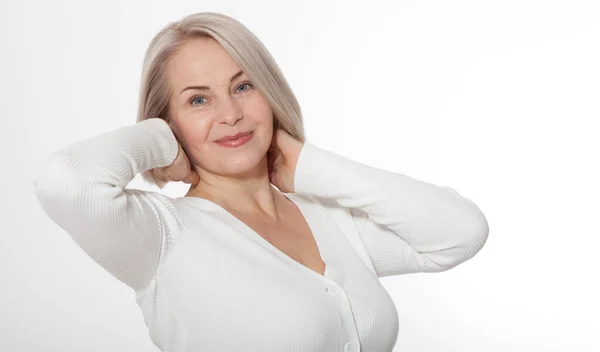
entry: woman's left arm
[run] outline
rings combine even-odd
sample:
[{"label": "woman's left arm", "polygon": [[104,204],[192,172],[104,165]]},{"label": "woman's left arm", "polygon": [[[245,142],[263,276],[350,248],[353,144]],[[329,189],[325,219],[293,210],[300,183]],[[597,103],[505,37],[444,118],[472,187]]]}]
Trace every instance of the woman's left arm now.
[{"label": "woman's left arm", "polygon": [[442,187],[406,176],[366,165],[324,149],[305,141],[298,157],[293,180],[295,192],[311,194],[322,198],[335,200],[341,207],[348,208],[370,258],[379,277],[418,272],[441,272],[452,268],[474,256],[485,244],[489,231],[487,220],[476,204],[449,187]]}]

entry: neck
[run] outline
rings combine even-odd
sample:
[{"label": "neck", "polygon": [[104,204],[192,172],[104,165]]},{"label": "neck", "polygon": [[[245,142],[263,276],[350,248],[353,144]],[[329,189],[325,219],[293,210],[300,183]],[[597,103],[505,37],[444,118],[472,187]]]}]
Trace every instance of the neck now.
[{"label": "neck", "polygon": [[241,216],[250,216],[268,221],[278,221],[283,209],[283,204],[288,200],[270,182],[267,174],[263,177],[246,180],[234,179],[230,179],[219,177],[200,177],[200,182],[190,188],[186,196],[203,198],[211,201],[232,213]]}]

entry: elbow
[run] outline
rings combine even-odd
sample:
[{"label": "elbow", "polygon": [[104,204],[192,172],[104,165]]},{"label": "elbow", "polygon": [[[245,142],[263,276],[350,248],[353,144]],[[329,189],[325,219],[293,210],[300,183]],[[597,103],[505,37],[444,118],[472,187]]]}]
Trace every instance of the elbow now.
[{"label": "elbow", "polygon": [[472,231],[470,236],[466,236],[466,240],[463,246],[463,254],[461,258],[459,258],[459,264],[475,256],[484,246],[487,241],[489,233],[489,225],[485,217],[482,213],[479,218],[478,225]]},{"label": "elbow", "polygon": [[486,218],[482,213],[477,222],[477,226],[470,226],[469,229],[462,229],[462,235],[454,238],[460,239],[454,242],[450,247],[439,251],[425,253],[421,253],[426,264],[426,269],[423,271],[432,272],[441,272],[449,270],[467,261],[475,256],[484,246],[487,241],[489,232],[489,226]]},{"label": "elbow", "polygon": [[71,203],[78,197],[76,184],[78,179],[76,172],[72,164],[68,159],[66,155],[56,153],[51,155],[38,164],[33,175],[32,181],[34,194],[40,203],[49,204],[58,204]]},{"label": "elbow", "polygon": [[56,170],[58,169],[57,155],[52,154],[41,161],[35,168],[32,180],[33,192],[38,199],[51,196],[55,191],[60,180],[57,176]]},{"label": "elbow", "polygon": [[450,267],[453,267],[466,261],[474,257],[484,246],[487,241],[489,233],[489,225],[485,216],[478,206],[473,202],[469,200],[469,202],[472,206],[468,215],[464,215],[463,219],[468,219],[468,221],[462,222],[462,226],[457,229],[457,233],[463,234],[457,237],[457,246],[453,256],[453,261]]}]

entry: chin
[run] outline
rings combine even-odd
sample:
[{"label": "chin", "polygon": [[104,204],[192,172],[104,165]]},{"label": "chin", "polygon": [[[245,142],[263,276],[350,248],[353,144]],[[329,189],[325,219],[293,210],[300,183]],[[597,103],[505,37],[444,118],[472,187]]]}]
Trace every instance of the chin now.
[{"label": "chin", "polygon": [[221,165],[224,170],[229,174],[244,173],[250,171],[258,166],[266,155],[266,153],[258,153],[258,151],[244,153],[244,155],[232,155],[227,158],[222,159]]}]

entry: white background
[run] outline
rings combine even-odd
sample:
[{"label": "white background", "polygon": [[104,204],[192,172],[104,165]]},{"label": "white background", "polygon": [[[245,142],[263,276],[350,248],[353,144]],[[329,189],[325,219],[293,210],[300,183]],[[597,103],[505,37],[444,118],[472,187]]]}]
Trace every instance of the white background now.
[{"label": "white background", "polygon": [[[308,138],[315,144],[367,164],[453,188],[478,204],[488,220],[490,232],[487,244],[474,258],[447,272],[381,278],[397,306],[401,327],[394,351],[600,351],[598,296],[599,197],[600,103],[600,7],[596,1],[323,1],[135,1],[13,1],[0,4],[0,154],[2,165],[0,260],[0,351],[158,351],[150,339],[131,289],[116,280],[91,260],[37,205],[31,179],[34,167],[48,153],[76,141],[135,122],[142,58],[150,40],[162,26],[194,12],[219,11],[239,19],[262,40],[278,62],[302,106]],[[187,191],[184,184],[173,184],[164,191],[179,197]],[[139,177],[130,187],[145,188]]]}]

